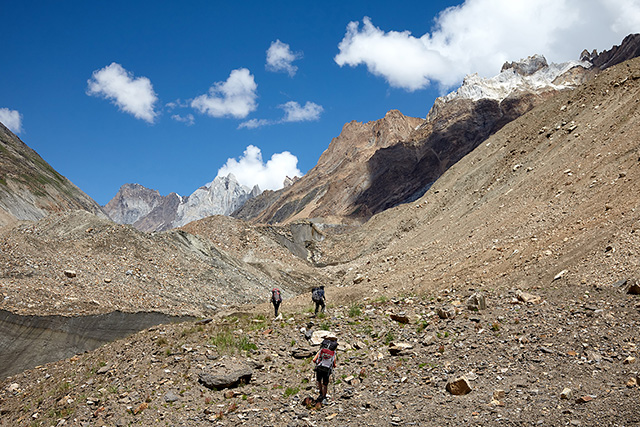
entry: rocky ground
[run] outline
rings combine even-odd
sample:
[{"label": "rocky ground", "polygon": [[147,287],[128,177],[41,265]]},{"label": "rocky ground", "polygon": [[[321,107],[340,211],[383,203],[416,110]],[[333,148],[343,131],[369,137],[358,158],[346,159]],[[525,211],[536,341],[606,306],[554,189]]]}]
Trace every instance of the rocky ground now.
[{"label": "rocky ground", "polygon": [[0,308],[20,314],[55,315],[72,316],[107,313],[116,310],[131,312],[142,311],[159,311],[167,314],[204,316],[235,305],[250,303],[269,297],[272,287],[279,287],[285,296],[292,296],[321,281],[323,275],[309,274],[312,268],[304,261],[296,257],[256,228],[245,229],[239,225],[240,221],[213,217],[189,226],[190,233],[180,230],[157,233],[146,233],[96,217],[86,212],[78,211],[53,215],[36,222],[24,222],[0,229]]},{"label": "rocky ground", "polygon": [[[419,296],[405,295],[392,300],[374,297],[348,305],[329,305],[326,314],[315,318],[310,307],[301,312],[289,311],[285,300],[282,320],[274,320],[266,305],[226,318],[151,328],[133,336],[70,359],[37,368],[4,380],[0,385],[0,425],[93,426],[160,425],[175,426],[220,425],[272,426],[475,425],[583,425],[631,426],[640,423],[638,328],[640,320],[640,296],[628,294],[629,284],[617,283],[602,287],[580,286],[573,289],[531,289],[526,292],[509,289],[482,290],[487,309],[469,309],[468,300],[478,289],[454,288]],[[304,398],[317,396],[310,359],[317,348],[307,341],[303,331],[334,331],[339,338],[338,366],[329,389],[329,405],[312,407],[303,404]],[[224,374],[248,375],[251,380],[228,388],[222,380],[220,390],[207,387],[204,383]],[[463,377],[470,390],[465,395],[454,395],[447,386]]]}]

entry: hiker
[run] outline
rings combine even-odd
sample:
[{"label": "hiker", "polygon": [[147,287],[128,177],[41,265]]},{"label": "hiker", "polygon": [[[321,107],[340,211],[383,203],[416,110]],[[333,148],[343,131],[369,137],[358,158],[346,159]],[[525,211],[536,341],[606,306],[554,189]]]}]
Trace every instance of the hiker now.
[{"label": "hiker", "polygon": [[321,312],[324,313],[325,311],[325,295],[324,286],[321,286],[312,288],[312,300],[315,304],[315,315],[317,315],[321,305]]},{"label": "hiker", "polygon": [[282,296],[281,298],[280,290],[277,288],[273,288],[272,291],[271,301],[274,307],[275,314],[273,315],[278,318],[278,313],[279,307],[282,301]]},{"label": "hiker", "polygon": [[325,405],[328,403],[327,398],[328,384],[332,373],[337,364],[337,356],[336,351],[338,346],[337,337],[334,335],[327,335],[321,344],[320,349],[313,359],[315,366],[316,377],[319,394],[317,401]]}]

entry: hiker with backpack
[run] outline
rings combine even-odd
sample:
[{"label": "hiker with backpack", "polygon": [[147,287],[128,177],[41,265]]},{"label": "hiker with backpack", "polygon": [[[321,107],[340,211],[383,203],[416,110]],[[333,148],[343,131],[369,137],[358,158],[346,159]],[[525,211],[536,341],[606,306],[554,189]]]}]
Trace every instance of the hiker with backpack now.
[{"label": "hiker with backpack", "polygon": [[282,296],[281,298],[280,290],[277,288],[273,288],[272,291],[271,301],[274,307],[275,314],[273,315],[278,318],[278,313],[279,307],[282,301]]},{"label": "hiker with backpack", "polygon": [[324,286],[321,286],[312,288],[312,300],[315,304],[315,315],[317,315],[321,306],[321,312],[324,313],[325,311],[325,295]]},{"label": "hiker with backpack", "polygon": [[321,344],[320,349],[313,359],[315,366],[316,377],[319,394],[317,401],[325,405],[328,403],[327,398],[328,387],[329,381],[333,371],[337,364],[337,350],[338,344],[336,335],[327,335]]}]

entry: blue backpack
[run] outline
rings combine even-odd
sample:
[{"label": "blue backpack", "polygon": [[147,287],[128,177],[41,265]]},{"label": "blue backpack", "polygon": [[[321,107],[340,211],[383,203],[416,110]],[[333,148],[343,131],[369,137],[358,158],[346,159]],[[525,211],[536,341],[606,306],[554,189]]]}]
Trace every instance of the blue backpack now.
[{"label": "blue backpack", "polygon": [[322,302],[324,298],[324,289],[320,288],[314,288],[312,292],[312,301],[317,302]]}]

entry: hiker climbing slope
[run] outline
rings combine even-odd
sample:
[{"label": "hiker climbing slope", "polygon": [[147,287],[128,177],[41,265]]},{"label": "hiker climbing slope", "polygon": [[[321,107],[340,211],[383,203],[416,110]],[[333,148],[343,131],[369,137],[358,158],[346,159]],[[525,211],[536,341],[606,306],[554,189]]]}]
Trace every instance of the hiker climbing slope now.
[{"label": "hiker climbing slope", "polygon": [[278,313],[279,307],[282,301],[282,297],[281,296],[280,291],[277,287],[272,289],[271,301],[274,307],[274,316],[278,318]]},{"label": "hiker climbing slope", "polygon": [[321,306],[321,312],[325,313],[325,293],[324,286],[320,286],[312,288],[312,300],[315,304],[315,314],[317,315]]},{"label": "hiker climbing slope", "polygon": [[324,405],[328,403],[327,398],[328,387],[329,381],[334,369],[337,365],[337,350],[338,344],[336,335],[327,335],[321,344],[320,349],[313,359],[315,366],[316,377],[319,394],[317,401],[322,403]]}]

